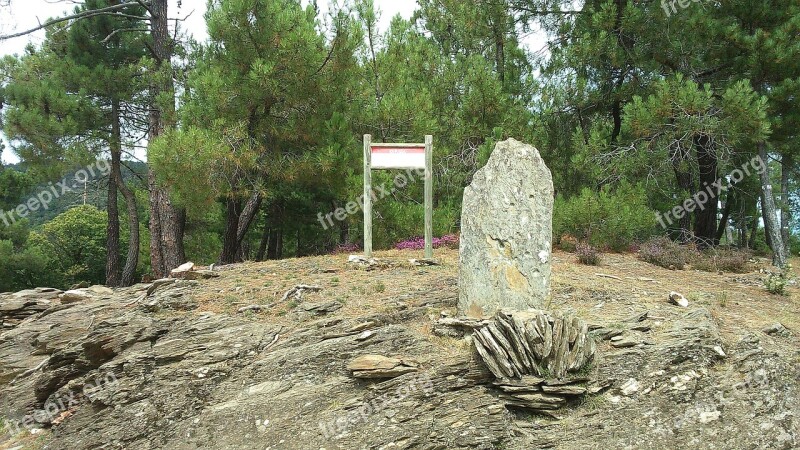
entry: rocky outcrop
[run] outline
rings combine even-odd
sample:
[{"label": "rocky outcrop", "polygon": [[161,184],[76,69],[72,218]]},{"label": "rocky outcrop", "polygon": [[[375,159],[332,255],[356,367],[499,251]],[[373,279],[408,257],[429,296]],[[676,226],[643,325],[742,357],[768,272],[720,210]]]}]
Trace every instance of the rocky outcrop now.
[{"label": "rocky outcrop", "polygon": [[[362,315],[345,307],[320,317],[310,316],[283,326],[238,314],[228,315],[171,307],[173,301],[190,299],[209,286],[181,280],[117,290],[111,298],[98,297],[65,305],[56,302],[0,334],[0,413],[8,431],[44,429],[38,436],[49,449],[175,449],[214,448],[350,449],[357,448],[525,449],[530,448],[584,449],[611,448],[671,449],[678,448],[795,448],[800,444],[797,413],[800,402],[800,374],[796,350],[788,354],[775,338],[759,332],[726,347],[708,310],[675,308],[657,321],[645,313],[623,327],[606,323],[588,326],[596,333],[621,328],[624,334],[641,334],[637,346],[616,349],[602,341],[591,369],[558,378],[528,375],[499,380],[462,338],[432,337],[423,332],[431,306],[421,301]],[[467,321],[468,334],[487,323]],[[7,434],[0,438],[0,447],[16,445]],[[453,295],[447,308],[456,307]],[[158,308],[147,307],[154,299]]]},{"label": "rocky outcrop", "polygon": [[465,189],[461,219],[459,290],[459,312],[473,316],[491,316],[501,308],[524,310],[531,308],[541,308],[550,291],[552,228],[553,186],[550,172],[536,149],[529,145],[511,139],[498,143],[487,164],[476,173],[471,184]]},{"label": "rocky outcrop", "polygon": [[12,328],[16,326],[21,322],[32,315],[42,312],[60,303],[59,297],[63,292],[55,289],[39,288],[40,289],[27,290],[12,294],[0,294],[0,316],[1,326],[0,331]]}]

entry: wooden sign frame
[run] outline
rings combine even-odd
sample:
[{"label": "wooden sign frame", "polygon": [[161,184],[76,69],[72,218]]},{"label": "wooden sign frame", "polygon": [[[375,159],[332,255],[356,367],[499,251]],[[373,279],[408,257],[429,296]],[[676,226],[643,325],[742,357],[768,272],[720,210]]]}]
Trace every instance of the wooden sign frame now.
[{"label": "wooden sign frame", "polygon": [[[432,165],[433,135],[426,135],[424,144],[412,144],[408,143],[394,144],[388,144],[372,143],[372,136],[367,133],[364,137],[364,195],[363,199],[364,205],[364,247],[365,257],[371,258],[373,253],[372,242],[372,170],[415,169],[424,169],[424,208],[425,222],[424,226],[425,246],[425,258],[433,258],[432,236],[433,232],[432,218],[433,182]],[[372,161],[375,150],[385,154],[388,150],[395,157],[382,157],[379,167],[373,167]],[[424,148],[424,166],[419,163],[419,158],[408,155],[416,154],[420,148]]]}]

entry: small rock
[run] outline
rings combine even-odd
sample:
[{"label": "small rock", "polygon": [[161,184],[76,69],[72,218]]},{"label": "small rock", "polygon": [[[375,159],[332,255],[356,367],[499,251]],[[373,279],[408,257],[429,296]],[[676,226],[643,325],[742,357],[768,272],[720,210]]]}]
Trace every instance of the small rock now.
[{"label": "small rock", "polygon": [[92,296],[85,290],[81,289],[82,290],[72,290],[62,293],[60,297],[62,304],[68,304],[81,302],[91,300]]},{"label": "small rock", "polygon": [[690,305],[688,301],[682,294],[674,291],[669,294],[669,302],[675,305],[686,308]]},{"label": "small rock", "polygon": [[375,332],[371,331],[365,331],[357,337],[356,338],[357,341],[364,341],[375,335]]},{"label": "small rock", "polygon": [[192,262],[188,262],[171,271],[171,275],[176,278],[180,277],[185,274],[194,270],[195,266],[196,265]]},{"label": "small rock", "polygon": [[409,263],[415,266],[438,266],[441,264],[435,259],[409,259]]},{"label": "small rock", "polygon": [[628,348],[633,347],[639,344],[640,342],[634,338],[630,336],[622,337],[623,336],[619,336],[612,338],[611,346],[617,348]]},{"label": "small rock", "polygon": [[90,294],[103,297],[108,296],[113,296],[114,294],[113,289],[103,286],[99,285],[95,285],[90,287],[86,290]]},{"label": "small rock", "polygon": [[355,359],[348,364],[347,369],[352,371],[353,378],[393,378],[404,374],[418,371],[417,364],[400,359],[387,357],[380,355],[364,355]]},{"label": "small rock", "polygon": [[715,421],[719,419],[721,415],[720,411],[714,410],[716,411],[711,411],[701,412],[699,416],[699,421],[703,424],[707,424],[711,422]]},{"label": "small rock", "polygon": [[633,378],[631,378],[621,385],[620,388],[621,393],[626,396],[630,396],[639,391],[640,386],[637,380]]},{"label": "small rock", "polygon": [[625,331],[621,329],[614,329],[600,328],[595,333],[599,336],[601,340],[610,340],[616,337],[621,336]]},{"label": "small rock", "polygon": [[317,303],[304,303],[299,306],[299,310],[304,312],[313,314],[318,316],[332,313],[342,308],[343,304],[334,300],[329,302]]},{"label": "small rock", "polygon": [[597,394],[607,389],[613,384],[613,380],[605,380],[601,382],[595,382],[589,385],[587,389],[588,394],[593,395]]},{"label": "small rock", "polygon": [[787,328],[780,323],[776,323],[762,329],[765,334],[775,336],[775,335],[783,337],[788,337],[792,335]]},{"label": "small rock", "polygon": [[549,386],[545,385],[541,387],[543,392],[548,393],[562,395],[573,396],[582,395],[587,392],[587,388],[580,386],[573,385],[561,386]]},{"label": "small rock", "polygon": [[373,327],[377,324],[373,321],[368,321],[356,325],[349,329],[348,332],[354,332],[352,333],[363,331]]},{"label": "small rock", "polygon": [[348,258],[348,262],[351,263],[368,263],[369,261],[368,259],[363,256],[357,255],[350,255]]},{"label": "small rock", "polygon": [[188,280],[196,280],[216,278],[220,276],[219,273],[209,270],[201,270],[197,271],[190,271],[183,274],[182,278]]},{"label": "small rock", "polygon": [[69,290],[72,290],[85,289],[89,287],[90,287],[90,283],[85,281],[80,283],[72,285]]}]

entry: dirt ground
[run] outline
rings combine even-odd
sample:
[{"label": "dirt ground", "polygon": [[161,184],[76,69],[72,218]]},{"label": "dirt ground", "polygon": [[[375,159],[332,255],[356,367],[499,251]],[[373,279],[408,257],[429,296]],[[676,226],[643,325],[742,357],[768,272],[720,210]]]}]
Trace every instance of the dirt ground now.
[{"label": "dirt ground", "polygon": [[[670,291],[680,292],[689,299],[690,305],[707,307],[718,323],[724,339],[730,343],[747,331],[756,332],[778,321],[791,330],[800,331],[800,287],[796,284],[788,288],[788,296],[772,295],[763,287],[767,272],[774,270],[766,259],[757,259],[748,274],[712,273],[695,270],[668,270],[640,261],[632,254],[604,254],[599,266],[579,265],[571,253],[555,252],[552,281],[552,295],[547,308],[559,310],[571,309],[591,323],[610,324],[648,310],[657,316],[659,311],[674,311],[675,307],[666,303]],[[211,285],[199,295],[200,310],[231,314],[243,314],[251,318],[285,325],[290,328],[299,324],[296,316],[291,313],[300,305],[297,300],[281,301],[283,294],[298,283],[323,287],[319,293],[306,293],[301,302],[318,303],[337,301],[343,304],[338,317],[361,317],[396,307],[398,303],[419,306],[427,303],[455,305],[458,294],[458,250],[439,249],[434,253],[441,266],[415,267],[408,260],[422,257],[422,251],[378,251],[375,256],[388,266],[370,271],[347,266],[347,254],[321,256],[261,263],[248,263],[221,268],[221,278],[203,282]],[[260,312],[237,313],[239,308],[255,304],[271,306]],[[435,317],[442,313],[442,307],[431,307],[430,316]],[[429,323],[417,324],[421,333],[429,332]],[[800,260],[793,259],[794,274],[799,274]],[[446,312],[455,314],[455,307]]]}]

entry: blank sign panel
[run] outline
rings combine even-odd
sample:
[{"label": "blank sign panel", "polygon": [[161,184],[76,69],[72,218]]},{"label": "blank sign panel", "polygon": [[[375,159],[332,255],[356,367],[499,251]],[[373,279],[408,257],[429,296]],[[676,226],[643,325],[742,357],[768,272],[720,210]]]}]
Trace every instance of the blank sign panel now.
[{"label": "blank sign panel", "polygon": [[397,145],[391,146],[380,146],[372,145],[371,166],[374,169],[424,169],[426,165],[425,162],[425,146],[401,146]]}]

